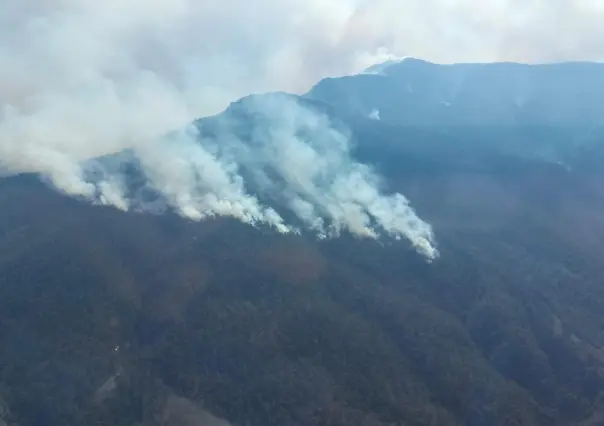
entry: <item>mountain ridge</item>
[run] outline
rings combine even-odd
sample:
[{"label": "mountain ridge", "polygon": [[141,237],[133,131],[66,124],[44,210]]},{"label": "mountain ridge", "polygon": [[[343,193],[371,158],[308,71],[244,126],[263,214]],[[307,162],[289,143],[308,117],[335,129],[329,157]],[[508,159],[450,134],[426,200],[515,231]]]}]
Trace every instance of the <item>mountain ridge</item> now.
[{"label": "mountain ridge", "polygon": [[[604,73],[604,64],[589,62],[560,63],[535,65],[514,63],[466,64],[436,64],[416,59],[391,64],[381,75],[365,74],[325,79],[316,84],[305,96],[317,100],[330,100],[342,110],[361,115],[369,115],[374,108],[380,111],[380,117],[384,120],[414,125],[474,125],[497,124],[514,125],[518,124],[571,125],[601,125],[604,120],[599,112],[604,95]],[[383,105],[371,97],[373,92],[389,96],[382,99]],[[565,103],[572,101],[576,111],[564,109]],[[584,106],[577,109],[577,104]]]},{"label": "mountain ridge", "polygon": [[[231,218],[213,217],[200,222],[183,219],[170,209],[156,211],[163,214],[126,213],[107,206],[93,206],[49,189],[32,174],[0,179],[0,380],[0,421],[12,426],[45,425],[187,426],[204,422],[242,426],[433,426],[595,426],[604,410],[604,294],[601,254],[604,250],[604,160],[601,129],[588,120],[559,125],[546,121],[519,125],[503,120],[490,126],[468,122],[412,121],[399,120],[400,106],[386,84],[385,92],[362,94],[361,100],[379,98],[392,110],[381,109],[378,120],[364,113],[377,105],[364,102],[359,110],[347,100],[360,96],[356,82],[376,75],[341,79],[344,95],[321,92],[322,99],[284,94],[255,96],[285,96],[324,116],[349,136],[353,158],[381,173],[383,191],[403,193],[435,232],[441,257],[430,264],[404,241],[358,239],[345,232],[337,239],[320,240],[307,233],[283,235],[263,227],[250,227]],[[253,96],[235,102],[224,113],[196,121],[200,136],[216,140],[231,133],[249,139],[267,117],[257,116]],[[99,163],[110,171],[117,167],[136,191],[146,183],[132,164],[127,152],[125,161]]]}]

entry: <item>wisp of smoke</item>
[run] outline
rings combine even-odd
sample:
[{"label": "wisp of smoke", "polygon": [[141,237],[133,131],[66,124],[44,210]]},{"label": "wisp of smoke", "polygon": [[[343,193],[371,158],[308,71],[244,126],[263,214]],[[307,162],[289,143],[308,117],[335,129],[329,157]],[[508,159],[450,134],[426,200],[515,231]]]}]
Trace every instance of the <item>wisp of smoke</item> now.
[{"label": "wisp of smoke", "polygon": [[[225,115],[215,136],[204,134],[203,124],[194,125],[195,117],[225,94],[219,89],[238,79],[231,53],[212,63],[217,47],[207,42],[194,43],[195,19],[219,13],[209,6],[202,8],[187,0],[159,0],[150,5],[139,0],[95,2],[80,0],[7,0],[0,17],[0,169],[2,173],[37,172],[66,194],[125,210],[155,211],[165,204],[188,219],[199,220],[214,216],[230,216],[250,225],[266,224],[283,233],[309,230],[321,237],[338,236],[343,230],[362,237],[377,238],[382,235],[408,239],[427,259],[438,256],[430,225],[419,219],[402,194],[383,194],[378,176],[369,167],[353,160],[347,134],[332,124],[328,118],[284,95],[253,97],[245,106],[254,116],[248,120],[247,136],[234,129],[240,124]],[[269,41],[262,54],[265,63],[254,65],[258,71],[288,60],[291,52],[280,49],[273,56]],[[324,7],[316,3],[305,17],[308,33],[333,27],[319,18]],[[226,44],[231,43],[229,32],[222,35]],[[248,39],[243,32],[234,44]],[[342,16],[346,16],[347,7],[341,7]]]}]

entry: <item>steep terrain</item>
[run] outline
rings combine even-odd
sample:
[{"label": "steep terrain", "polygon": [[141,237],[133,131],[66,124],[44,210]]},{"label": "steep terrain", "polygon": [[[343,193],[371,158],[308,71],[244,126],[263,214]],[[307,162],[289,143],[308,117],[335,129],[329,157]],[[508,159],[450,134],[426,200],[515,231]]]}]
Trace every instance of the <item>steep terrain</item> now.
[{"label": "steep terrain", "polygon": [[[369,75],[321,83],[341,85],[347,96],[379,96],[380,120],[368,118],[335,95],[315,95],[302,100],[351,128],[356,157],[375,165],[387,178],[387,188],[407,195],[421,217],[433,224],[441,257],[429,264],[404,241],[367,241],[345,235],[338,239],[320,241],[310,235],[282,235],[262,227],[257,229],[223,218],[194,223],[170,213],[162,215],[127,213],[70,199],[47,188],[32,175],[0,180],[0,424],[17,425],[343,425],[598,425],[604,411],[604,266],[600,258],[604,248],[604,170],[595,118],[569,116],[563,127],[539,118],[528,127],[497,118],[487,124],[413,121],[394,114],[400,103],[387,99],[391,89],[346,87],[352,79],[383,78]],[[239,116],[239,132],[249,133],[259,119],[247,114],[244,99],[225,113]],[[206,135],[219,134],[221,116],[199,122]],[[575,83],[585,63],[555,77]],[[433,103],[425,95],[409,104],[419,108]],[[419,79],[430,76],[422,69],[402,72]],[[533,99],[535,105],[550,105],[552,99]],[[414,62],[395,66],[438,67]],[[559,101],[551,109],[571,111]],[[587,142],[577,145],[578,135],[589,135]],[[599,80],[590,80],[596,94]]]},{"label": "steep terrain", "polygon": [[573,126],[578,127],[603,125],[601,109],[604,94],[604,63],[557,63],[542,65],[532,65],[513,63],[464,64],[439,65],[417,59],[409,58],[397,63],[392,63],[376,72],[370,69],[365,73],[348,77],[325,79],[312,88],[306,97],[327,102],[343,111],[368,116],[374,111],[379,111],[379,118],[384,121],[408,125],[437,126],[481,126],[498,125],[531,126],[551,125],[560,127]]}]

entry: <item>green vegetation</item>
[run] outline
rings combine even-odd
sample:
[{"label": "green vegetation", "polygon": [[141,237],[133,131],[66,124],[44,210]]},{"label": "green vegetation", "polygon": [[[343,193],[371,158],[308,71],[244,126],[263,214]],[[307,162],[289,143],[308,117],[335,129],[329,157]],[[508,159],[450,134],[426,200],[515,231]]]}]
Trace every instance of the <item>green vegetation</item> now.
[{"label": "green vegetation", "polygon": [[[438,261],[428,265],[403,242],[376,243],[347,238],[319,243],[305,237],[283,237],[228,221],[189,224],[177,218],[121,214],[110,209],[89,207],[55,194],[25,178],[6,179],[1,187],[3,228],[0,238],[0,394],[14,424],[101,425],[167,424],[159,413],[174,394],[237,425],[566,425],[598,420],[604,387],[604,288],[601,284],[602,264],[598,255],[604,236],[604,227],[595,212],[604,210],[604,199],[591,184],[601,176],[557,176],[560,192],[548,191],[552,175],[537,173],[430,177],[420,174],[400,181],[403,186],[420,188],[412,201],[435,226],[442,254]],[[502,194],[515,201],[496,213],[492,208]],[[115,389],[102,385],[115,375]]]}]

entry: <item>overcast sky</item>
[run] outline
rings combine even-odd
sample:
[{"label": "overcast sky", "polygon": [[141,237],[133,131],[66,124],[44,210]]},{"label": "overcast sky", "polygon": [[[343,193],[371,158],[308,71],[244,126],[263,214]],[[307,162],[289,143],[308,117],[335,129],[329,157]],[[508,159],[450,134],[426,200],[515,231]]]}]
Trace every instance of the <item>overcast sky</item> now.
[{"label": "overcast sky", "polygon": [[[199,116],[218,112],[234,100],[249,93],[280,90],[302,93],[321,78],[357,72],[374,63],[407,55],[441,63],[477,61],[504,61],[543,62],[570,60],[601,60],[604,56],[604,0],[0,0],[0,173],[39,172],[67,193],[92,198],[101,190],[102,201],[125,209],[128,204],[119,176],[110,175],[94,185],[86,180],[82,168],[83,160],[132,148],[145,162],[145,176],[181,211],[198,219],[209,213],[229,214],[248,222],[258,220],[284,226],[271,210],[259,205],[228,158],[216,154],[195,137],[184,135],[179,143],[165,143],[165,134],[185,127]],[[376,177],[349,157],[346,137],[330,128],[330,123],[295,105],[281,104],[272,109],[276,127],[285,130],[262,141],[270,148],[253,153],[255,161],[262,161],[279,171],[289,185],[282,195],[308,224],[324,220],[373,234],[366,225],[372,216],[390,234],[407,237],[430,258],[435,254],[430,227],[418,218],[403,196],[380,194]],[[300,117],[310,117],[301,123],[315,123],[317,140],[326,141],[317,147],[299,140]],[[316,185],[317,176],[334,176],[332,187]],[[236,160],[245,165],[248,154]],[[329,210],[327,218],[315,212]],[[218,146],[228,147],[228,139]],[[270,155],[283,151],[282,157]]]},{"label": "overcast sky", "polygon": [[0,156],[15,169],[36,167],[42,149],[76,159],[119,150],[134,143],[150,140],[200,116],[218,112],[233,100],[250,93],[278,90],[302,93],[321,78],[357,72],[374,63],[394,57],[412,56],[442,63],[466,61],[512,61],[535,62],[571,60],[601,60],[604,56],[604,1],[593,0],[1,0],[0,5]]},{"label": "overcast sky", "polygon": [[604,1],[594,0],[222,0],[3,0],[0,5],[0,92],[4,102],[19,102],[32,91],[50,87],[85,85],[98,78],[120,78],[134,71],[150,70],[204,100],[195,106],[203,113],[217,111],[230,100],[250,92],[273,90],[303,91],[322,77],[350,73],[391,56],[413,56],[437,62],[482,61],[503,60],[533,62],[568,60],[601,60],[604,56]]}]

